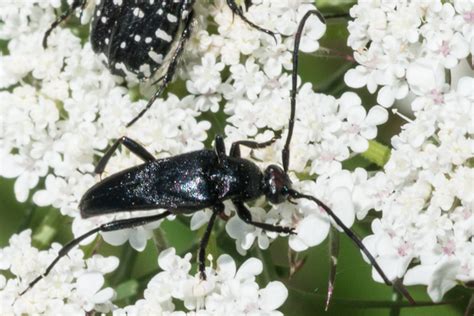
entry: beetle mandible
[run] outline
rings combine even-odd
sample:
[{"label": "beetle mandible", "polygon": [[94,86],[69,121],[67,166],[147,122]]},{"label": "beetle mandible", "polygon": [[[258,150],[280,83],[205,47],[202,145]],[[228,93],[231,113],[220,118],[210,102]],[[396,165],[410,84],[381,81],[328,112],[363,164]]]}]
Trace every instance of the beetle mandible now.
[{"label": "beetle mandible", "polygon": [[[46,269],[44,274],[39,276],[32,281],[22,294],[47,275],[60,259],[83,240],[98,232],[112,231],[140,226],[163,219],[171,215],[190,213],[207,208],[212,208],[212,214],[200,243],[198,257],[198,267],[201,279],[206,279],[205,268],[205,250],[216,218],[224,212],[224,200],[230,200],[235,207],[237,216],[247,224],[278,233],[295,234],[294,228],[254,221],[246,203],[264,195],[273,204],[300,199],[307,199],[317,204],[355,243],[365,255],[387,285],[393,285],[358,236],[340,220],[328,206],[314,196],[301,193],[292,188],[292,183],[287,173],[290,159],[290,146],[295,120],[297,85],[298,51],[304,25],[309,16],[316,15],[324,24],[324,19],[319,11],[311,10],[304,15],[298,27],[295,38],[293,55],[292,86],[290,96],[291,108],[287,138],[282,153],[282,168],[274,164],[269,165],[263,172],[251,161],[240,157],[240,146],[257,149],[271,145],[276,139],[260,143],[248,140],[234,142],[227,156],[222,136],[216,136],[214,150],[204,149],[158,160],[142,146],[128,137],[121,137],[109,148],[96,166],[95,173],[102,174],[109,160],[119,145],[123,145],[143,160],[143,164],[123,170],[104,179],[93,186],[84,194],[79,204],[80,213],[83,218],[112,213],[163,208],[168,210],[160,214],[113,221],[102,225],[78,237],[64,246],[53,261]],[[415,302],[406,290],[398,288],[411,303]]]},{"label": "beetle mandible", "polygon": [[[123,76],[128,72],[142,80],[149,79],[164,67],[163,74],[156,82],[161,82],[159,87],[140,113],[128,123],[127,127],[135,123],[152,105],[171,81],[175,72],[178,61],[191,34],[193,28],[194,8],[195,0],[98,0],[91,23],[90,40],[94,52],[105,57],[106,65],[113,74]],[[47,47],[48,38],[54,29],[77,9],[84,10],[89,0],[73,0],[71,6],[51,24],[50,28],[45,33],[43,39],[43,47]],[[238,16],[251,27],[274,37],[274,33],[255,24],[246,18],[240,6],[233,0],[225,0],[234,15]]]}]

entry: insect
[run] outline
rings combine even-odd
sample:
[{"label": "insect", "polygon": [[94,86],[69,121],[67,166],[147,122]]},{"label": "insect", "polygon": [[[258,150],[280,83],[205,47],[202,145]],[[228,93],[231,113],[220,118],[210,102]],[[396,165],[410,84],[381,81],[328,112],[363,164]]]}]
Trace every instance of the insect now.
[{"label": "insect", "polygon": [[[351,238],[367,257],[372,265],[388,285],[393,285],[374,258],[356,234],[341,221],[328,206],[315,197],[301,193],[292,188],[292,183],[287,173],[290,159],[290,146],[295,120],[297,84],[298,51],[304,25],[309,16],[316,15],[324,24],[324,19],[318,11],[307,11],[298,27],[295,39],[293,56],[292,87],[290,95],[291,111],[289,121],[289,129],[282,153],[282,168],[274,164],[269,165],[263,172],[251,161],[240,157],[240,146],[257,149],[271,145],[276,139],[264,142],[246,140],[233,142],[228,156],[222,136],[216,136],[214,150],[204,149],[162,159],[156,159],[143,147],[132,139],[125,137],[118,139],[106,152],[96,167],[95,172],[101,175],[109,160],[119,145],[123,145],[143,160],[143,164],[123,170],[100,181],[86,192],[79,203],[80,215],[85,218],[111,213],[162,208],[167,210],[161,214],[113,221],[102,225],[86,233],[71,241],[63,247],[43,275],[39,276],[31,282],[25,292],[48,274],[58,261],[83,240],[97,233],[136,227],[165,218],[170,215],[190,213],[207,208],[212,208],[212,214],[200,243],[198,254],[198,267],[201,279],[206,279],[205,268],[205,251],[215,220],[224,210],[224,200],[230,200],[235,207],[237,216],[246,223],[268,231],[290,234],[296,234],[293,228],[254,221],[250,212],[245,203],[264,196],[273,204],[300,199],[306,199],[312,201],[325,211],[344,232]],[[410,302],[414,302],[408,292],[402,292]]]},{"label": "insect", "polygon": [[[90,41],[94,52],[105,57],[106,65],[113,74],[123,76],[130,73],[142,80],[151,78],[167,64],[167,68],[156,82],[162,83],[144,108],[127,126],[134,124],[152,105],[171,81],[175,72],[178,60],[193,29],[194,7],[195,0],[99,0],[96,6],[91,24]],[[44,34],[43,45],[46,49],[48,38],[52,31],[78,8],[82,10],[86,7],[88,0],[74,0],[69,8],[53,22],[49,29]],[[273,36],[273,32],[262,28],[247,19],[242,10],[235,0],[226,0],[231,11],[253,28]]]}]

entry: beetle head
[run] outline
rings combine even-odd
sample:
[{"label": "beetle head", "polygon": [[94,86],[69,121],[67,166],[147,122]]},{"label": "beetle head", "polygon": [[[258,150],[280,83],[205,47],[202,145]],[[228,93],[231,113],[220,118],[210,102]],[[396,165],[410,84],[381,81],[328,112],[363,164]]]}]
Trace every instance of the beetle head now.
[{"label": "beetle head", "polygon": [[287,174],[285,173],[283,169],[276,165],[269,165],[265,170],[264,174],[263,185],[263,191],[265,195],[271,203],[276,204],[282,203],[283,201],[287,200],[289,193],[291,189],[291,181]]}]

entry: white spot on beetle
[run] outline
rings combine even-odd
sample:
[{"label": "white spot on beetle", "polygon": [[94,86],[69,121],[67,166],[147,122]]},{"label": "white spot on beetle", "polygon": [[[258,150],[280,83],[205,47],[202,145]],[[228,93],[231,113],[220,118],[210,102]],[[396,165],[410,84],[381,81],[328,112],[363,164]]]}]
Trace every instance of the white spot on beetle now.
[{"label": "white spot on beetle", "polygon": [[155,33],[156,37],[161,39],[167,42],[171,42],[173,38],[164,31],[160,29],[156,29],[158,30]]},{"label": "white spot on beetle", "polygon": [[167,14],[167,18],[169,22],[174,23],[176,23],[178,19],[177,18],[175,15],[171,14]]},{"label": "white spot on beetle", "polygon": [[140,18],[142,18],[146,15],[144,13],[140,8],[136,7],[135,9],[134,7],[133,14],[136,16]]},{"label": "white spot on beetle", "polygon": [[148,54],[148,55],[154,62],[158,64],[162,64],[163,60],[163,55],[161,54],[159,54],[153,51],[149,51]]}]

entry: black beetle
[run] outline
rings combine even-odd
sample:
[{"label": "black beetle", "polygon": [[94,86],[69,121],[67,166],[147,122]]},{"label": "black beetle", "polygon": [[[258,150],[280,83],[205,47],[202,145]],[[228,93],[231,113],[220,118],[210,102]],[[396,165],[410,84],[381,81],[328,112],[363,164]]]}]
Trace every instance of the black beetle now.
[{"label": "black beetle", "polygon": [[[127,137],[120,138],[110,147],[98,163],[95,172],[101,174],[104,170],[108,161],[119,145],[123,145],[143,160],[143,164],[123,170],[104,179],[89,189],[83,196],[79,204],[80,213],[83,218],[118,212],[164,208],[168,210],[160,214],[114,221],[100,226],[71,241],[62,248],[55,259],[47,268],[44,274],[33,280],[22,294],[48,274],[61,257],[65,256],[72,247],[76,246],[83,240],[96,233],[136,227],[165,218],[174,214],[190,213],[207,208],[212,208],[212,214],[200,244],[198,258],[200,277],[205,280],[205,249],[215,221],[218,215],[222,214],[225,200],[231,200],[240,219],[247,223],[268,231],[291,234],[295,233],[293,228],[253,221],[245,202],[264,196],[273,204],[300,199],[307,199],[313,201],[329,215],[334,221],[356,244],[366,256],[388,286],[392,284],[369,251],[363,244],[359,237],[338,218],[329,207],[315,197],[301,193],[293,189],[287,173],[289,164],[289,149],[295,120],[298,60],[297,54],[304,25],[309,16],[315,14],[324,24],[324,19],[317,10],[307,11],[296,31],[293,56],[292,87],[290,95],[291,111],[289,122],[289,130],[282,154],[283,168],[273,164],[269,165],[263,173],[252,161],[240,157],[240,145],[253,149],[263,148],[272,144],[276,139],[260,143],[246,140],[233,143],[228,156],[221,136],[216,137],[214,150],[205,149],[157,160],[144,147]],[[413,304],[414,301],[405,289],[399,285],[398,290]]]},{"label": "black beetle", "polygon": [[[145,107],[127,126],[133,125],[149,109],[173,78],[178,60],[192,31],[194,13],[193,6],[196,0],[172,0],[168,1],[156,0],[100,0],[96,6],[91,24],[90,39],[94,52],[105,56],[106,65],[113,74],[124,76],[127,72],[135,75],[140,79],[147,79],[151,77],[167,62],[167,68],[157,82],[161,81],[161,85],[154,94]],[[50,34],[58,25],[72,14],[78,8],[84,9],[87,4],[88,0],[74,0],[70,7],[54,21],[43,37],[43,46],[47,48],[47,41]],[[258,30],[273,36],[273,32],[262,28],[247,19],[235,0],[226,0],[227,4],[234,14],[238,16],[249,25]]]}]

